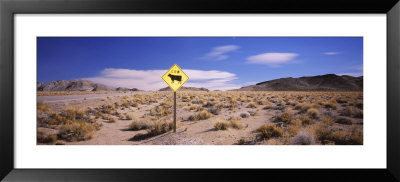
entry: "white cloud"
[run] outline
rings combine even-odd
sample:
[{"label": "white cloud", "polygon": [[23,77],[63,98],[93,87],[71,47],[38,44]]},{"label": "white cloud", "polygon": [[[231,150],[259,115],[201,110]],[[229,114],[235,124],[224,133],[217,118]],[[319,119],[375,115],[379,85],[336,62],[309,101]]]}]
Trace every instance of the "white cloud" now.
[{"label": "white cloud", "polygon": [[[102,71],[100,75],[95,77],[83,78],[82,79],[90,80],[94,82],[103,84],[114,88],[119,87],[133,88],[137,88],[143,90],[149,90],[153,91],[157,90],[161,88],[167,87],[166,83],[160,77],[168,70],[139,70],[123,69],[107,68]],[[189,87],[203,87],[212,90],[227,90],[232,89],[239,88],[242,86],[231,83],[233,80],[237,79],[236,75],[232,73],[223,71],[213,70],[208,71],[202,70],[184,69],[183,71],[189,76],[189,80],[183,85]]]},{"label": "white cloud", "polygon": [[272,67],[279,67],[280,64],[288,63],[292,61],[294,58],[298,56],[298,54],[294,53],[283,53],[275,52],[271,52],[269,53],[265,53],[251,56],[247,58],[247,63],[254,64],[263,64],[268,65]]},{"label": "white cloud", "polygon": [[325,52],[322,54],[329,55],[334,55],[341,54],[341,52]]},{"label": "white cloud", "polygon": [[226,53],[234,51],[240,48],[239,46],[235,45],[226,45],[224,46],[214,47],[211,52],[207,53],[204,57],[208,59],[221,60],[227,59],[229,57]]},{"label": "white cloud", "polygon": [[341,76],[344,75],[346,75],[356,77],[363,76],[363,73],[361,72],[356,72],[352,73],[340,73],[336,74]]}]

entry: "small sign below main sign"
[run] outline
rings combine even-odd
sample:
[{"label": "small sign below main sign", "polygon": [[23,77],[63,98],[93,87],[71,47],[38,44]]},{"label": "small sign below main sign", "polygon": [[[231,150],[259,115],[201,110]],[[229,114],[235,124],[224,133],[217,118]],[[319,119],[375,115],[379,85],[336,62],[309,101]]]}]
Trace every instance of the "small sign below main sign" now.
[{"label": "small sign below main sign", "polygon": [[189,78],[176,63],[162,76],[162,78],[169,86],[175,93]]}]

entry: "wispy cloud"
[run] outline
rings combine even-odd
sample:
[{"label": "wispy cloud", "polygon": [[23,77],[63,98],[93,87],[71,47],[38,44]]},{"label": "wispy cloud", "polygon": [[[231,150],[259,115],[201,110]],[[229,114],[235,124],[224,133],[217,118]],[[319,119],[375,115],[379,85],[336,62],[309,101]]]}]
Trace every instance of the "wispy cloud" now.
[{"label": "wispy cloud", "polygon": [[[143,90],[147,90],[154,91],[167,86],[161,77],[167,70],[142,70],[124,69],[106,68],[101,72],[99,76],[86,78],[81,78],[84,79],[89,80],[109,86],[114,88],[119,87],[133,88],[137,88]],[[201,70],[186,69],[182,70],[189,76],[189,81],[184,84],[184,86],[191,87],[203,87],[212,90],[227,90],[231,89],[240,88],[240,85],[233,84],[232,81],[237,79],[236,75],[232,73],[223,71],[213,70],[205,71],[207,70]]]},{"label": "wispy cloud", "polygon": [[325,52],[322,54],[329,55],[334,55],[341,54],[341,52]]},{"label": "wispy cloud", "polygon": [[226,45],[222,46],[215,47],[210,51],[212,52],[207,53],[204,57],[204,58],[218,60],[223,60],[229,58],[228,54],[227,56],[226,54],[230,52],[234,51],[240,48],[239,46],[235,45]]},{"label": "wispy cloud", "polygon": [[363,76],[363,73],[361,72],[356,72],[352,73],[348,72],[350,73],[340,73],[336,74],[341,76],[344,75],[346,75],[356,77]]},{"label": "wispy cloud", "polygon": [[356,66],[351,66],[344,69],[348,71],[349,72],[339,73],[337,74],[340,75],[346,75],[358,77],[359,76],[363,76],[363,65],[354,65]]},{"label": "wispy cloud", "polygon": [[289,63],[296,57],[299,55],[296,53],[288,53],[272,52],[268,52],[270,53],[265,53],[251,56],[247,58],[247,62],[245,63],[254,64],[264,64],[273,67],[278,67],[282,64]]}]

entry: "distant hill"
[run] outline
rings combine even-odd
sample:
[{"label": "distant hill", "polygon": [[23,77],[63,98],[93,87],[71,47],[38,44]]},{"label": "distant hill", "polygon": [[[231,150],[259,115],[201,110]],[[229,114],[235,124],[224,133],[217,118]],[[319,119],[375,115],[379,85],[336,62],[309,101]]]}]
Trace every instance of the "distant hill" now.
[{"label": "distant hill", "polygon": [[307,77],[291,78],[293,77],[286,78],[282,78],[258,83],[255,85],[246,86],[239,89],[234,89],[241,91],[363,91],[363,76],[358,77],[354,77],[346,75],[341,76],[334,74],[327,74],[325,75],[311,76]]},{"label": "distant hill", "polygon": [[[188,87],[182,87],[178,90],[181,91],[209,91],[208,89],[204,88]],[[171,91],[170,87],[164,87],[166,88],[159,89],[159,91]]]},{"label": "distant hill", "polygon": [[59,80],[55,81],[43,83],[38,82],[37,85],[37,90],[40,91],[112,91],[116,89],[114,89],[102,84],[91,82],[93,81],[85,80],[74,80],[68,81],[62,80]]}]

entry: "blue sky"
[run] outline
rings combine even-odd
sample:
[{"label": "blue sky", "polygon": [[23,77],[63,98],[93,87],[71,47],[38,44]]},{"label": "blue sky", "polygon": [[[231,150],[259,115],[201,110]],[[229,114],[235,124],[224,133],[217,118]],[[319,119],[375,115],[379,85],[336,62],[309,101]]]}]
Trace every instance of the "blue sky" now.
[{"label": "blue sky", "polygon": [[190,78],[184,86],[204,87],[213,90],[217,89],[222,90],[232,89],[268,80],[286,77],[312,76],[332,73],[342,75],[363,76],[363,41],[362,37],[37,37],[37,78],[39,82],[45,82],[57,80],[87,79],[113,87],[139,88],[145,90],[155,90],[167,86],[160,78],[173,64],[178,64]]}]

